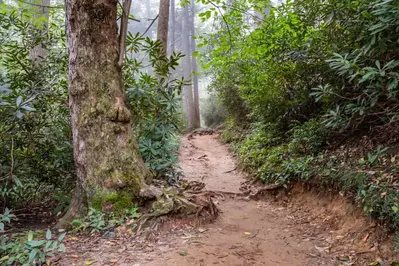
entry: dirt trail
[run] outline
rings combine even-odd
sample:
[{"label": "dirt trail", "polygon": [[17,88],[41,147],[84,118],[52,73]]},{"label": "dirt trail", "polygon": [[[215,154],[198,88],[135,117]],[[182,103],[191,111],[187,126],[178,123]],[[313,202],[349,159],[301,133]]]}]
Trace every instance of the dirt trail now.
[{"label": "dirt trail", "polygon": [[[189,180],[201,181],[206,184],[205,190],[223,192],[214,200],[221,212],[217,220],[211,224],[199,226],[192,221],[176,220],[168,220],[159,231],[146,236],[136,236],[124,228],[117,229],[117,234],[106,237],[69,239],[68,253],[58,264],[65,265],[110,265],[149,266],[196,265],[200,266],[215,265],[239,266],[252,265],[282,266],[309,265],[368,265],[376,259],[392,259],[392,240],[385,241],[386,245],[378,245],[379,236],[386,234],[370,221],[350,210],[351,206],[341,196],[321,197],[308,192],[302,193],[300,187],[295,200],[276,200],[272,196],[260,201],[248,200],[240,191],[241,182],[245,181],[245,175],[236,169],[234,158],[230,155],[226,146],[221,144],[217,134],[183,138],[179,156],[180,166]],[[363,254],[367,257],[360,258]],[[383,232],[378,234],[378,230]]]},{"label": "dirt trail", "polygon": [[[331,265],[319,258],[317,263],[309,254],[315,245],[312,241],[305,241],[296,234],[297,230],[293,228],[291,219],[287,217],[288,213],[284,207],[276,206],[269,202],[247,200],[244,195],[232,196],[227,195],[216,202],[222,213],[219,218],[214,224],[208,225],[198,244],[186,245],[188,256],[172,256],[166,260],[168,265],[278,265]],[[233,193],[241,193],[240,188],[242,183],[246,181],[244,174],[236,169],[236,164],[226,146],[220,143],[218,134],[210,135],[195,136],[191,139],[184,138],[179,158],[181,168],[189,180],[201,181],[206,184],[205,190]],[[159,265],[155,262],[149,265]]]},{"label": "dirt trail", "polygon": [[205,190],[216,191],[231,193],[240,193],[240,189],[241,183],[246,180],[242,174],[236,171],[236,163],[228,151],[227,147],[219,142],[216,135],[203,135],[201,136],[195,135],[192,137],[182,139],[182,144],[179,156],[179,166],[183,171],[188,180],[204,182],[206,185]]}]

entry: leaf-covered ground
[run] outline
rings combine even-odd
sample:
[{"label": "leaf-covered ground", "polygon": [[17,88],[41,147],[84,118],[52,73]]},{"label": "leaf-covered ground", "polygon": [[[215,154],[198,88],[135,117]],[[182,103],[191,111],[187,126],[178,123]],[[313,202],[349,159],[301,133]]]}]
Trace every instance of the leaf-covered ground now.
[{"label": "leaf-covered ground", "polygon": [[[237,170],[234,158],[229,154],[227,147],[221,144],[217,134],[196,134],[182,139],[180,154],[180,166],[189,180],[201,181],[206,184],[205,190],[214,191],[214,201],[222,213],[214,223],[197,225],[196,220],[166,217],[156,230],[138,235],[131,230],[123,226],[107,236],[68,236],[67,241],[67,252],[61,257],[56,258],[54,262],[59,265],[230,265],[375,265],[380,262],[389,265],[394,259],[394,240],[388,238],[386,232],[375,223],[363,217],[358,210],[339,195],[318,194],[297,186],[288,194],[276,191],[257,200],[250,198],[242,188],[244,183],[248,187],[244,174]],[[256,190],[256,185],[251,185],[249,189]]]}]

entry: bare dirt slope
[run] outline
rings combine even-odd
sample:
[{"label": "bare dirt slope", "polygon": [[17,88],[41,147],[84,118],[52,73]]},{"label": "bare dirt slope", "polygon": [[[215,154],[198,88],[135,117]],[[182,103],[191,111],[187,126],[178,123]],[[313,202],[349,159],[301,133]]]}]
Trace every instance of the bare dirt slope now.
[{"label": "bare dirt slope", "polygon": [[217,220],[213,224],[199,225],[194,221],[173,219],[168,221],[157,231],[145,236],[137,236],[125,228],[119,228],[116,235],[110,237],[76,238],[69,238],[68,253],[58,263],[62,265],[123,265],[136,266],[150,265],[154,266],[191,265],[229,265],[234,266],[257,265],[283,266],[308,265],[367,265],[380,261],[386,265],[393,260],[393,242],[382,229],[356,212],[352,206],[343,197],[332,195],[320,195],[310,192],[306,192],[300,187],[294,188],[295,197],[280,194],[280,199],[270,196],[258,201],[248,199],[240,190],[241,183],[245,181],[245,175],[237,170],[235,162],[225,145],[220,144],[218,134],[210,135],[191,135],[182,139],[182,147],[179,155],[180,165],[187,179],[204,182],[206,190],[219,192],[214,200],[221,212]]}]

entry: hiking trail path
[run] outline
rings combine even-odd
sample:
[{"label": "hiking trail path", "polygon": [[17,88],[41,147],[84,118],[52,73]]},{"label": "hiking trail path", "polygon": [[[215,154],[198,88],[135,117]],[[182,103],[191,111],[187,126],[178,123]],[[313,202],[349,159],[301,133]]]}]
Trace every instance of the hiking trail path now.
[{"label": "hiking trail path", "polygon": [[[272,266],[367,265],[376,258],[389,253],[390,246],[379,246],[373,250],[373,241],[377,238],[374,223],[357,214],[343,197],[335,196],[328,197],[301,192],[301,188],[297,188],[299,196],[291,201],[287,195],[266,196],[259,200],[248,199],[239,189],[247,179],[245,174],[238,169],[234,158],[228,150],[227,146],[221,143],[218,133],[201,135],[189,135],[183,137],[179,154],[179,165],[188,181],[200,181],[206,184],[205,190],[218,192],[219,196],[213,200],[221,212],[214,223],[198,225],[193,221],[177,220],[167,222],[157,232],[145,237],[136,236],[124,227],[114,236],[85,238],[75,237],[67,239],[67,252],[57,264],[64,265],[84,265],[175,266],[194,265],[198,266],[219,265],[236,266],[263,265]],[[360,254],[367,254],[366,258],[360,259]]]}]

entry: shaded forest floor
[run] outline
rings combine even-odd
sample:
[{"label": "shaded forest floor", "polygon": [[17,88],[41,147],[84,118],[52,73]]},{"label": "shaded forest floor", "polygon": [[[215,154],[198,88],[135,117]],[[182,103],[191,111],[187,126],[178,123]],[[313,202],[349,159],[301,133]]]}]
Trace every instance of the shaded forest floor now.
[{"label": "shaded forest floor", "polygon": [[241,190],[246,181],[246,175],[238,170],[234,159],[225,145],[219,143],[219,137],[217,133],[209,135],[190,135],[183,138],[179,157],[180,166],[188,180],[204,182],[206,190],[215,192],[214,201],[221,212],[215,223],[198,225],[196,220],[176,218],[165,218],[156,231],[139,235],[124,227],[119,227],[115,232],[106,236],[71,236],[67,238],[67,252],[57,259],[57,265],[186,265],[290,265],[374,265],[378,262],[388,265],[394,260],[394,239],[383,228],[366,218],[340,195],[321,193],[309,191],[298,185],[288,194],[282,191],[274,191],[257,199],[250,199]]}]

